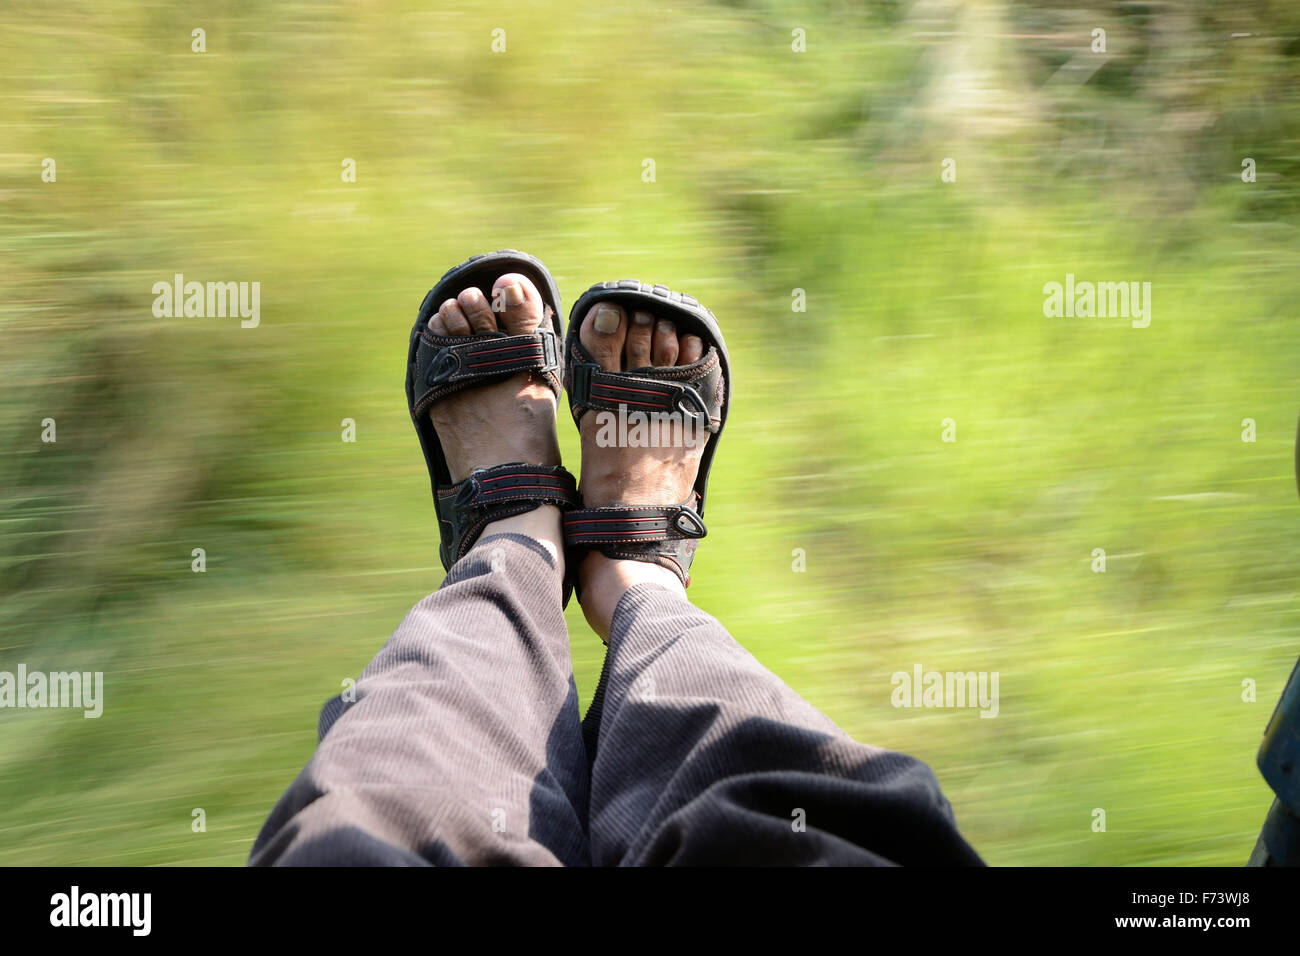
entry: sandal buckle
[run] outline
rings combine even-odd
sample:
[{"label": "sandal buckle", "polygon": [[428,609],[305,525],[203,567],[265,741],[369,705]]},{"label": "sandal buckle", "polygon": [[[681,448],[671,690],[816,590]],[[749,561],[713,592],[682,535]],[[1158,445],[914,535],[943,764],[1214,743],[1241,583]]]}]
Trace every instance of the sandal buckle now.
[{"label": "sandal buckle", "polygon": [[709,413],[707,405],[700,394],[694,387],[687,385],[679,385],[680,390],[675,400],[676,408],[689,418],[693,420],[697,426],[707,428],[709,424]]},{"label": "sandal buckle", "polygon": [[482,490],[482,486],[479,480],[472,474],[464,480],[455,498],[455,505],[460,508],[467,508],[471,506]]},{"label": "sandal buckle", "polygon": [[444,347],[439,351],[430,367],[426,377],[426,384],[431,386],[445,383],[460,370],[460,359],[457,353],[450,347]]},{"label": "sandal buckle", "polygon": [[679,533],[691,538],[702,538],[706,536],[707,530],[701,516],[688,507],[681,507],[673,520],[673,526]]},{"label": "sandal buckle", "polygon": [[539,329],[538,334],[541,340],[543,356],[543,366],[535,371],[545,373],[557,371],[560,365],[559,358],[559,352],[555,332],[550,329]]},{"label": "sandal buckle", "polygon": [[572,380],[570,390],[570,398],[586,405],[590,395],[590,383],[592,373],[601,369],[597,363],[578,363],[571,366],[572,374]]}]

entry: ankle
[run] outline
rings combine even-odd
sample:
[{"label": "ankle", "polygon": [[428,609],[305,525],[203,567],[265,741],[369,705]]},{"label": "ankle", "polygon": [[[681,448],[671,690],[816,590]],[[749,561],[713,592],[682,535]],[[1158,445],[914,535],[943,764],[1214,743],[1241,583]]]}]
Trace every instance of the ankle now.
[{"label": "ankle", "polygon": [[655,584],[685,594],[685,590],[676,574],[658,565],[640,561],[610,558],[593,550],[584,557],[578,567],[579,589],[581,604],[587,621],[605,643],[609,642],[613,614],[619,602],[629,589],[639,584]]},{"label": "ankle", "polygon": [[560,509],[554,505],[544,504],[528,512],[491,522],[484,527],[474,548],[482,547],[484,539],[496,534],[520,534],[534,539],[548,552],[561,575],[565,573],[565,559],[561,515]]}]

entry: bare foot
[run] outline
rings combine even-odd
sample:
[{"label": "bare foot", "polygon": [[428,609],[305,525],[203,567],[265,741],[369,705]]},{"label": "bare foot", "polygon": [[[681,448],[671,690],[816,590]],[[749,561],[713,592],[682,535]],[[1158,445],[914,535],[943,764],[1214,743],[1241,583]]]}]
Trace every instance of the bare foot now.
[{"label": "bare foot", "polygon": [[[446,457],[453,482],[462,481],[475,469],[514,462],[552,466],[562,464],[556,431],[556,396],[540,377],[528,372],[522,372],[500,382],[455,393],[434,404],[428,412]],[[427,324],[433,334],[456,336],[499,330],[512,334],[531,334],[548,316],[542,296],[528,277],[510,272],[495,279],[490,300],[477,288],[469,288],[442,303]],[[498,532],[524,533],[541,541],[563,570],[563,551],[559,508],[545,504],[531,512],[494,522],[485,528],[479,540]]]},{"label": "bare foot", "polygon": [[[658,447],[625,447],[602,439],[598,416],[590,411],[581,418],[582,466],[579,486],[584,507],[677,505],[687,499],[692,492],[704,446],[703,442],[681,441],[680,423]],[[597,364],[607,371],[626,371],[653,366],[689,365],[702,359],[705,351],[704,341],[696,335],[679,336],[673,323],[642,311],[629,312],[615,303],[598,302],[583,319],[578,338]],[[627,589],[639,583],[653,583],[684,591],[681,580],[669,569],[641,561],[612,559],[594,550],[585,556],[579,568],[579,590],[586,619],[603,640],[608,641],[610,622],[617,603]]]}]

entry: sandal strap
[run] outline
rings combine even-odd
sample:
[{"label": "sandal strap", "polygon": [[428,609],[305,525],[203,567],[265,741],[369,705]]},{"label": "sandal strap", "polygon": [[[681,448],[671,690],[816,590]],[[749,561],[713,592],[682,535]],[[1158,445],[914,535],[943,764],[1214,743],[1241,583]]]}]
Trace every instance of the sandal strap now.
[{"label": "sandal strap", "polygon": [[633,507],[619,506],[575,509],[564,513],[563,522],[566,545],[581,549],[593,548],[612,558],[624,558],[654,563],[674,571],[687,587],[690,581],[689,570],[698,540],[706,536],[707,529],[697,509],[698,497],[693,492],[691,498],[677,506]]},{"label": "sandal strap", "polygon": [[519,335],[510,335],[501,331],[464,336],[439,336],[425,329],[419,336],[414,359],[414,376],[415,396],[413,414],[420,415],[436,402],[461,390],[525,371],[541,373],[558,396],[561,351],[554,330],[540,326],[534,333]]},{"label": "sandal strap", "polygon": [[[568,371],[569,400],[576,421],[590,408],[617,412],[621,410],[680,414],[700,428],[713,432],[718,431],[717,410],[719,403],[715,396],[718,376],[716,362],[702,374],[688,379],[661,377],[625,372],[608,372],[592,361],[571,362]],[[666,369],[664,374],[670,374],[674,369]]]},{"label": "sandal strap", "polygon": [[544,504],[556,505],[565,511],[579,507],[580,501],[574,476],[562,467],[519,463],[510,463],[477,470],[460,482],[439,490],[434,500],[439,519],[444,526],[441,549],[444,566],[449,568],[470,550],[486,525],[494,521],[531,511]]}]

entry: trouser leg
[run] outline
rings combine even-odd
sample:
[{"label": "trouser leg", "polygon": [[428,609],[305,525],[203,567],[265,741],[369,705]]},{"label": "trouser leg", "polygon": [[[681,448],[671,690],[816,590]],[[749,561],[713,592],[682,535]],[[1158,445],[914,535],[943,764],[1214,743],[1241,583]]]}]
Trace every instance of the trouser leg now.
[{"label": "trouser leg", "polygon": [[586,827],[588,771],[561,600],[560,575],[541,545],[521,535],[498,535],[483,539],[451,570],[440,590],[417,604],[356,683],[354,703],[335,698],[322,712],[319,745],[313,758],[277,804],[252,850],[251,864],[583,864],[589,862]]},{"label": "trouser leg", "polygon": [[982,862],[957,831],[951,808],[928,767],[909,756],[857,743],[758,662],[715,619],[691,605],[683,595],[655,585],[639,585],[625,594],[615,611],[604,672],[583,728],[592,762],[589,832],[593,862],[598,865],[717,864],[977,864]]}]

